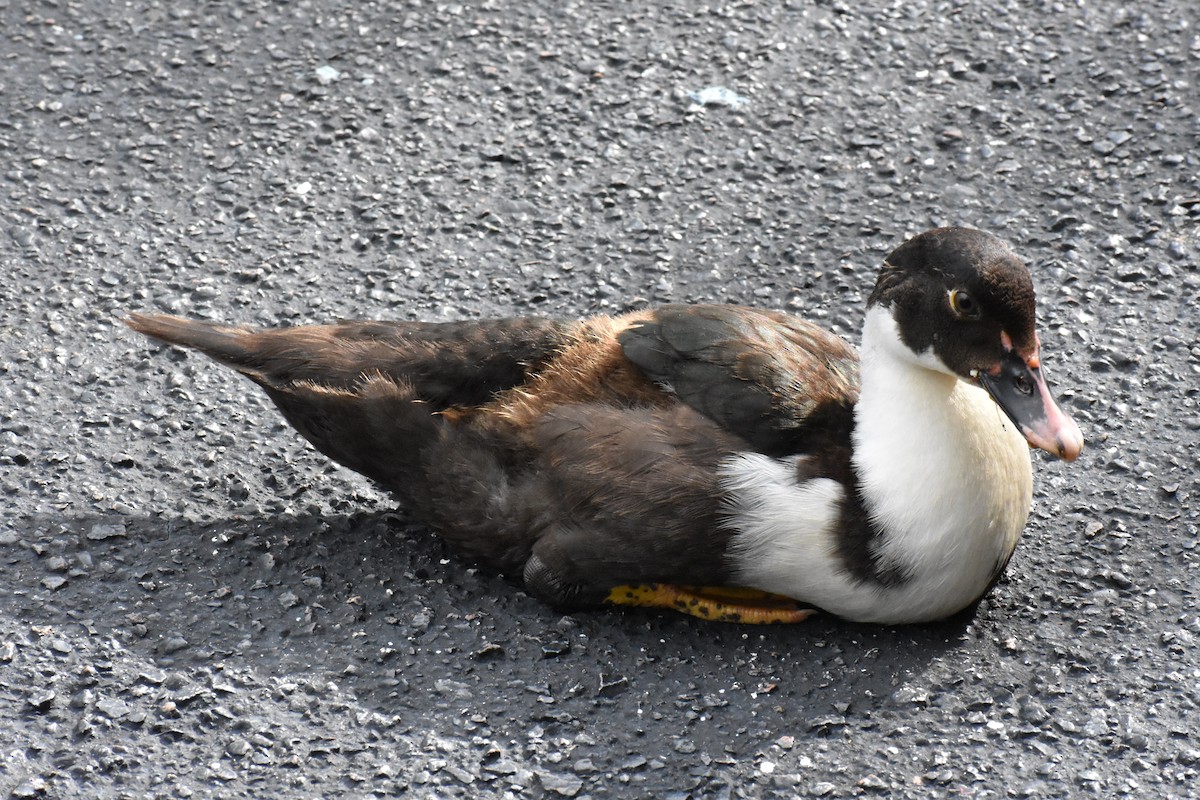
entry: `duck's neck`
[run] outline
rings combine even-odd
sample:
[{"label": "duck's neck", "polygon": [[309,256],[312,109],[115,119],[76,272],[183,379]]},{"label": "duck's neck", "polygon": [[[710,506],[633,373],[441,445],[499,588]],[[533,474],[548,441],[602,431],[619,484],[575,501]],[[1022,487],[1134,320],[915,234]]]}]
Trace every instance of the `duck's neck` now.
[{"label": "duck's neck", "polygon": [[861,391],[855,410],[854,462],[863,502],[877,529],[884,532],[874,547],[881,569],[896,569],[917,583],[933,580],[961,583],[961,592],[981,591],[1011,552],[1025,522],[1031,497],[1031,471],[1027,444],[983,390],[946,372],[932,352],[914,354],[904,346],[890,310],[876,304],[867,311],[861,350]]}]

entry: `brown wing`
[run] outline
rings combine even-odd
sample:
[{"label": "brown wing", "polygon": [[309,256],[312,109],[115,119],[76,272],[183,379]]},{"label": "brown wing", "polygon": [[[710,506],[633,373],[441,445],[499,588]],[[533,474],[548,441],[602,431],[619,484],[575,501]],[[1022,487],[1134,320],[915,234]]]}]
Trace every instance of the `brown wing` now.
[{"label": "brown wing", "polygon": [[774,312],[724,305],[662,306],[644,320],[636,322],[618,336],[625,356],[648,376],[665,387],[686,404],[768,455],[784,455],[804,451],[813,435],[826,436],[825,422],[831,409],[843,412],[854,405],[858,396],[858,356],[852,347],[839,337],[805,321]]}]

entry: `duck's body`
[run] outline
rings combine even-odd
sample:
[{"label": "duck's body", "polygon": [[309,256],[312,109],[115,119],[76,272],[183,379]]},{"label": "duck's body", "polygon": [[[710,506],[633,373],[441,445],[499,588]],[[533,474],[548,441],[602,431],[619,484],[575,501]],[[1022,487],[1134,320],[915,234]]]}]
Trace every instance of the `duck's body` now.
[{"label": "duck's body", "polygon": [[[1024,525],[1032,496],[1028,440],[1072,459],[1083,445],[1077,428],[1058,412],[1038,375],[1031,288],[1024,268],[994,237],[961,228],[924,233],[893,253],[870,300],[860,359],[844,341],[810,324],[778,313],[733,306],[675,306],[573,324],[527,319],[447,324],[370,322],[262,331],[156,316],[134,316],[130,326],[153,337],[195,348],[241,371],[264,388],[294,426],[323,453],[394,491],[463,552],[522,578],[531,592],[559,607],[598,605],[623,585],[653,583],[760,589],[855,620],[892,623],[932,620],[952,614],[980,598],[1003,570]],[[1024,428],[1024,436],[970,373],[984,371],[1000,384],[1019,355],[1046,414],[1026,425],[1028,409],[1005,408]],[[945,282],[966,283],[991,314],[981,319],[930,315],[947,302]]]}]

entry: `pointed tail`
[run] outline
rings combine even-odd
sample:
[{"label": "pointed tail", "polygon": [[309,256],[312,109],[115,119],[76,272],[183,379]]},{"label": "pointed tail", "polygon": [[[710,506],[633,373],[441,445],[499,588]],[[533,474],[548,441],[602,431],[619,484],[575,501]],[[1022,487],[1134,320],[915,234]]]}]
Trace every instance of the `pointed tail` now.
[{"label": "pointed tail", "polygon": [[124,321],[128,327],[147,336],[163,342],[197,350],[220,362],[241,370],[255,367],[252,342],[257,332],[252,328],[231,326],[162,314],[148,314],[132,313]]},{"label": "pointed tail", "polygon": [[197,350],[238,371],[263,386],[279,387],[308,380],[330,388],[351,389],[365,377],[377,373],[412,386],[417,398],[430,403],[436,412],[451,406],[472,406],[488,402],[496,393],[520,384],[556,355],[571,340],[570,325],[549,320],[520,318],[440,323],[367,321],[349,321],[334,324],[260,329],[249,326],[233,326],[156,314],[130,314],[125,323],[132,329],[160,341]]}]

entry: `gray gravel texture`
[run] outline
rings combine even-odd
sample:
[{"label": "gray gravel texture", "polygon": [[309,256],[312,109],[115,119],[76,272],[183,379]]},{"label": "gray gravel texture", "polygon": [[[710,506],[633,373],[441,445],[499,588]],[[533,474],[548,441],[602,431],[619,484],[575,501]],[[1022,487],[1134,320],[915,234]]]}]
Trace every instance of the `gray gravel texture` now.
[{"label": "gray gravel texture", "polygon": [[[815,2],[722,4],[267,2],[193,3],[0,0],[0,496],[0,797],[578,797],[1188,797],[1200,792],[1198,529],[1200,226],[1200,26],[1195,2]],[[793,628],[722,627],[668,614],[606,612],[559,616],[492,573],[461,561],[364,480],[327,463],[290,431],[254,387],[198,358],[148,344],[118,324],[129,310],[159,310],[248,323],[305,323],[357,317],[439,320],[526,313],[575,317],[662,301],[725,301],[793,310],[854,338],[881,257],[907,235],[948,222],[995,231],[1027,256],[1040,290],[1042,334],[1050,378],[1089,439],[1080,463],[1038,462],[1035,509],[1008,576],[970,619],[911,629],[866,628],[822,617]],[[746,101],[702,106],[689,93],[721,85]]]}]

